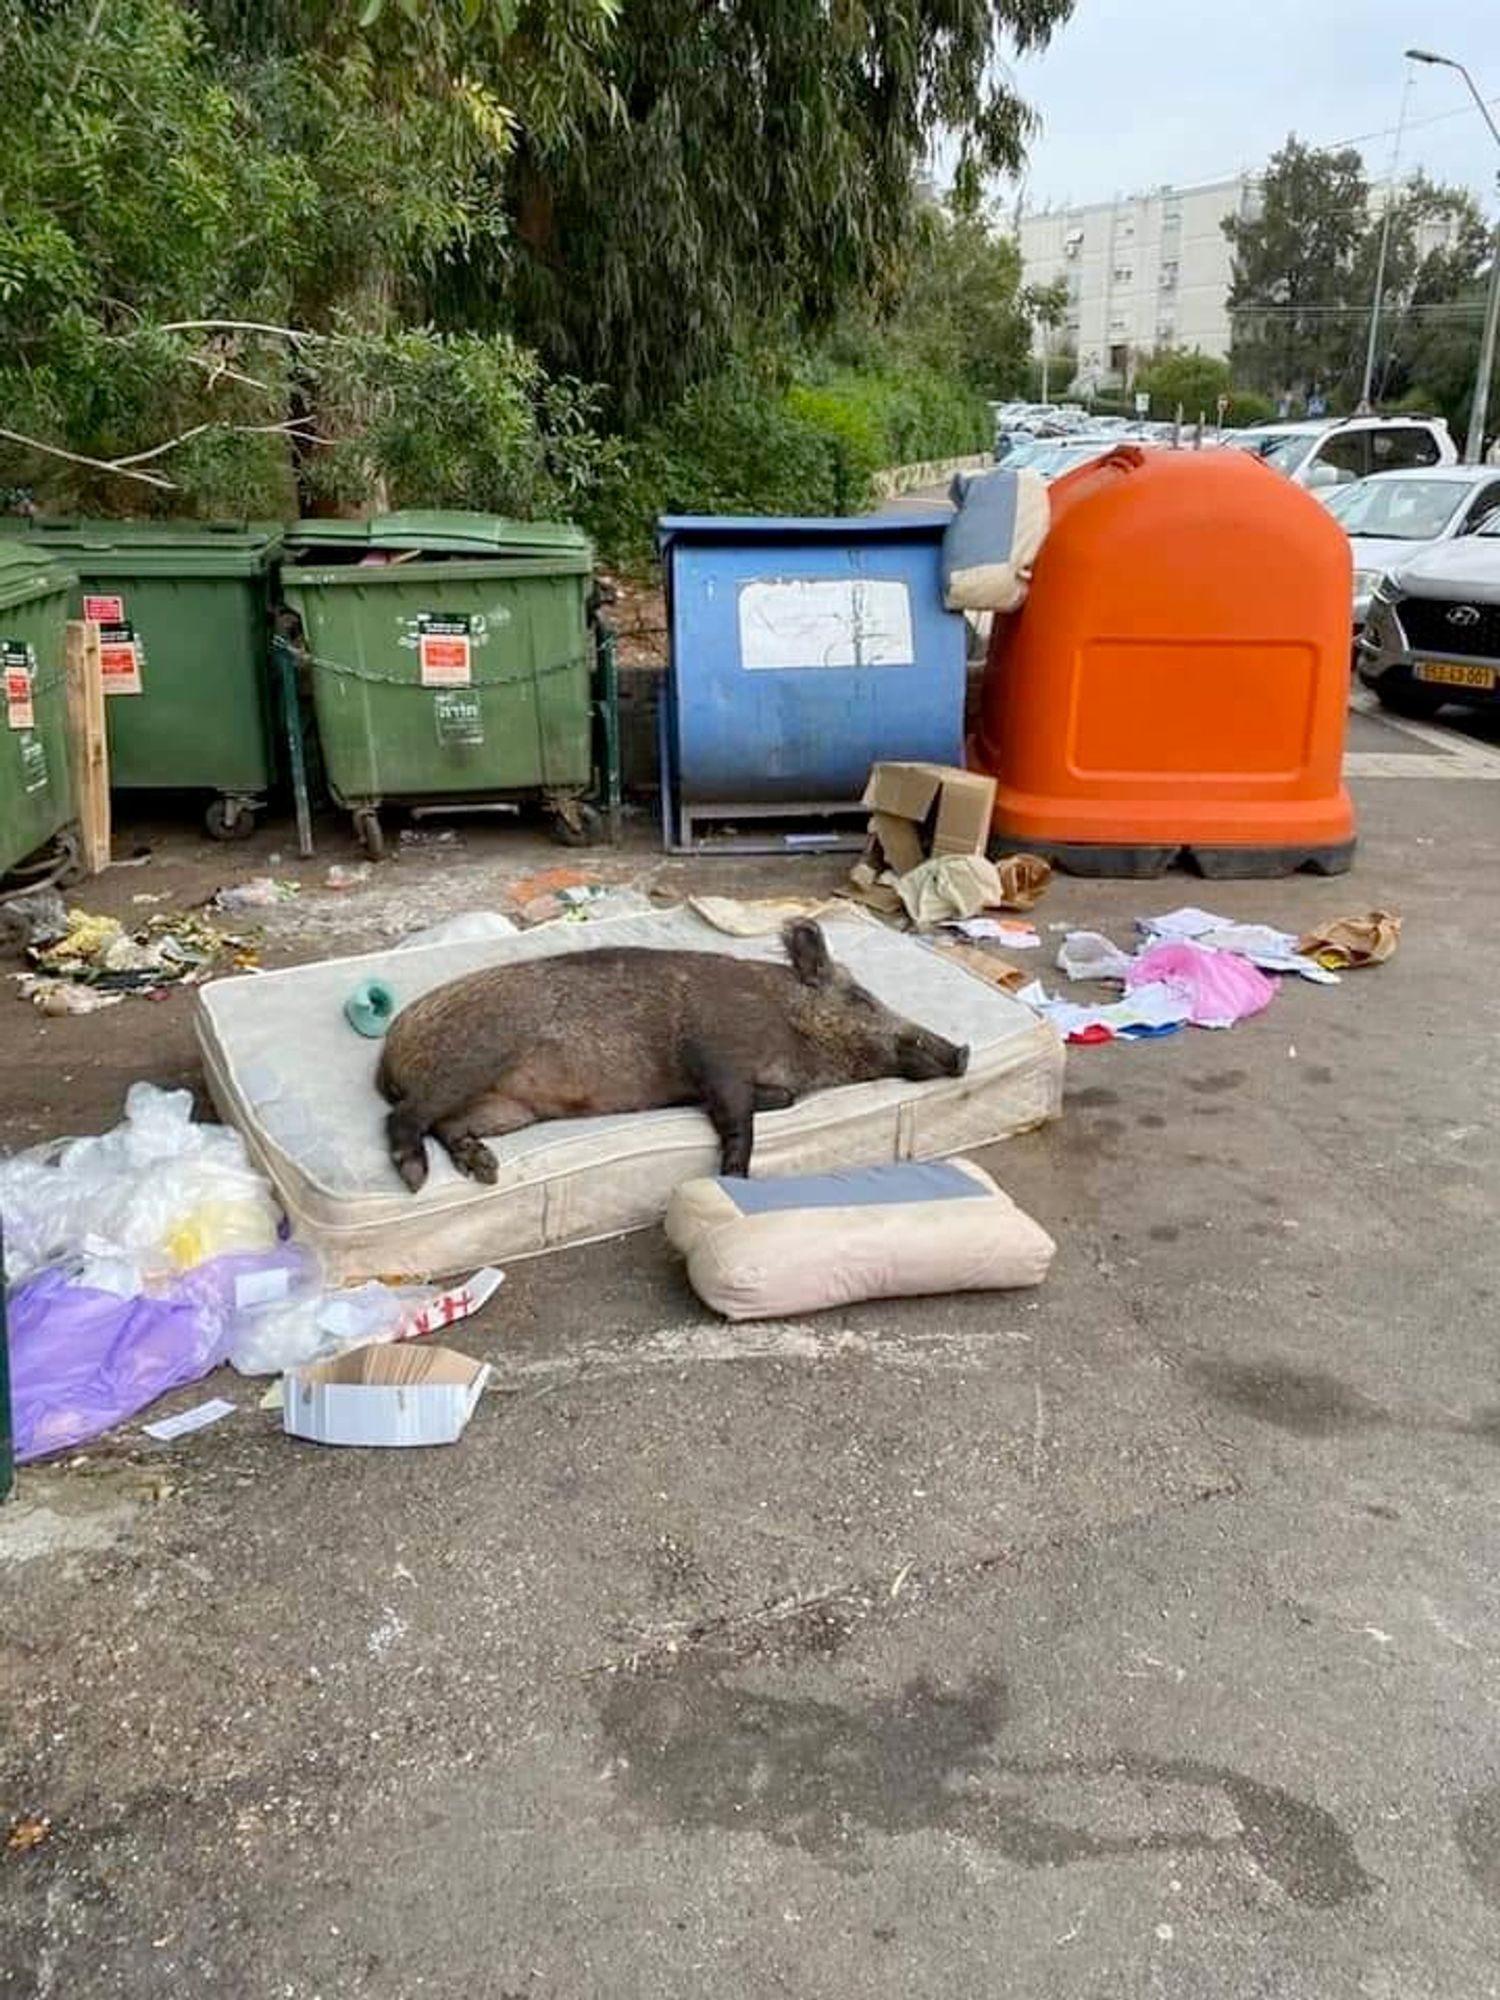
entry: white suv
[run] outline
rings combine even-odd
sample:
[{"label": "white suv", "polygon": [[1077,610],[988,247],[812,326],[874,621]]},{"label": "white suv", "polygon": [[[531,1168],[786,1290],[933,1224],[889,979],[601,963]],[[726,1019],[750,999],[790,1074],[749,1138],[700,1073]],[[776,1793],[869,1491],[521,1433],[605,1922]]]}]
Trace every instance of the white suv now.
[{"label": "white suv", "polygon": [[1409,416],[1356,416],[1267,425],[1224,434],[1223,443],[1252,451],[1266,463],[1288,475],[1296,483],[1319,494],[1352,483],[1375,472],[1416,469],[1456,463],[1459,455],[1443,418]]}]

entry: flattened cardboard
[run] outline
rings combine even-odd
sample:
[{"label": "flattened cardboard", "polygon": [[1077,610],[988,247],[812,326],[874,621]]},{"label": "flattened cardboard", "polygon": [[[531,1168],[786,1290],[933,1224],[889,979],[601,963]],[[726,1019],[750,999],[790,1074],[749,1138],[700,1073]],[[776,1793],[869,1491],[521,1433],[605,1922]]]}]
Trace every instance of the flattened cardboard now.
[{"label": "flattened cardboard", "polygon": [[877,811],[871,814],[869,827],[870,835],[878,844],[886,867],[899,875],[908,873],[925,859],[919,823],[884,811]]},{"label": "flattened cardboard", "polygon": [[327,1444],[398,1447],[454,1443],[462,1433],[490,1376],[490,1366],[452,1350],[400,1342],[367,1344],[286,1373],[283,1401],[283,1428],[288,1434]]}]

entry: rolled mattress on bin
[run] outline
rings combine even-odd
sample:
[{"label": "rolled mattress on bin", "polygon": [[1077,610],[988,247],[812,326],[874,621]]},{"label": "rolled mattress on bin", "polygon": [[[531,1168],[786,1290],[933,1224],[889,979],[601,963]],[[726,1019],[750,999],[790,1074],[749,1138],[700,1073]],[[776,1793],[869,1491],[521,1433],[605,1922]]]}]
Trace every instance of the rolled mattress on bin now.
[{"label": "rolled mattress on bin", "polygon": [[[441,1275],[656,1224],[679,1182],[717,1172],[718,1148],[707,1119],[696,1107],[545,1123],[490,1141],[500,1166],[496,1184],[483,1187],[459,1175],[434,1143],[427,1186],[414,1196],[397,1180],[384,1140],[385,1105],[373,1085],[379,1045],[351,1031],[342,1010],[361,981],[379,977],[402,1005],[452,978],[483,967],[609,946],[711,951],[757,960],[780,956],[776,938],[730,938],[684,908],[587,924],[560,923],[510,937],[378,953],[215,982],[198,991],[197,1035],[212,1096],[276,1187],[297,1238],[317,1248],[335,1281],[398,1273]],[[918,942],[853,911],[824,924],[832,953],[885,1003],[972,1050],[966,1076],[921,1084],[884,1080],[822,1092],[757,1119],[753,1175],[801,1174],[972,1150],[1037,1126],[1061,1109],[1063,1049],[1053,1030],[1013,999]]]}]

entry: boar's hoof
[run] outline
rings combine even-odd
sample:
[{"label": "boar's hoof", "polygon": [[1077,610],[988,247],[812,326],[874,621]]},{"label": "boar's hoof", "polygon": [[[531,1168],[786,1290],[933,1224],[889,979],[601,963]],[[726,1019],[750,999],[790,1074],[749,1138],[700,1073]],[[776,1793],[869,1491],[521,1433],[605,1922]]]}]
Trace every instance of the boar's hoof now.
[{"label": "boar's hoof", "polygon": [[428,1164],[424,1146],[419,1142],[416,1150],[404,1153],[396,1162],[400,1177],[411,1192],[419,1192],[425,1184],[428,1174]]},{"label": "boar's hoof", "polygon": [[483,1140],[469,1133],[444,1141],[456,1168],[467,1177],[486,1185],[494,1185],[498,1176],[498,1163],[493,1152]]}]

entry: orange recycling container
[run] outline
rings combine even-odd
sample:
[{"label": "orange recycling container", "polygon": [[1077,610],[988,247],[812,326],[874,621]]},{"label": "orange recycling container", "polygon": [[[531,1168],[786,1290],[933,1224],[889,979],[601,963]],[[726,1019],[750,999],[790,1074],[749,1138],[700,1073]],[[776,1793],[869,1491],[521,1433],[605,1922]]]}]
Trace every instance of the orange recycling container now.
[{"label": "orange recycling container", "polygon": [[1023,610],[995,621],[969,763],[997,779],[993,832],[1003,846],[1041,852],[1070,873],[1152,876],[1181,857],[1213,877],[1343,872],[1353,856],[1354,817],[1341,772],[1350,674],[1351,554],[1346,534],[1316,499],[1242,450],[1147,450],[1129,444],[1059,480],[1051,489],[1052,521]]}]

